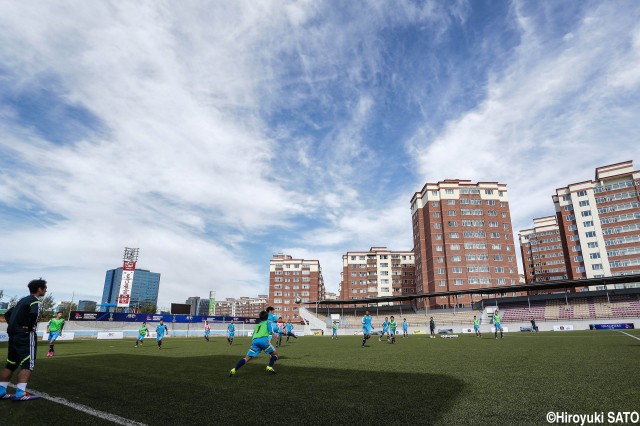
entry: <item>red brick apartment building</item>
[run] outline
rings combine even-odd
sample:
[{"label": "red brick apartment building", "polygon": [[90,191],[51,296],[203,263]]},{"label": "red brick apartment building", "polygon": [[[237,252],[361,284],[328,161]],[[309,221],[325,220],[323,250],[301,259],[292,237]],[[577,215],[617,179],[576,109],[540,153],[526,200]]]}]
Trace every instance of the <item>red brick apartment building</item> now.
[{"label": "red brick apartment building", "polygon": [[[640,171],[634,170],[632,160],[596,168],[595,179],[571,184],[557,190],[553,198],[558,223],[563,243],[568,275],[570,279],[593,278],[634,274],[640,273]],[[638,283],[616,285],[620,287],[638,286]]]},{"label": "red brick apartment building", "polygon": [[[435,183],[426,183],[420,192],[416,192],[411,200],[416,276],[416,289],[417,293],[452,291],[518,284],[519,278],[506,185],[494,182],[484,182],[472,183],[468,180],[451,179]],[[471,297],[466,295],[458,297],[439,296],[430,300],[430,308],[439,307],[444,308],[470,306]],[[417,309],[425,308],[427,300],[420,300]]]},{"label": "red brick apartment building", "polygon": [[299,297],[305,302],[325,299],[325,288],[320,264],[318,260],[295,259],[288,255],[280,253],[273,256],[270,262],[269,295],[269,304],[275,308],[275,313],[285,320],[300,320],[299,309],[300,305],[295,303],[295,298]]},{"label": "red brick apartment building", "polygon": [[342,256],[343,264],[342,280],[340,286],[340,299],[356,299],[374,297],[406,295],[415,294],[416,290],[415,281],[415,260],[413,251],[392,251],[384,247],[371,247],[369,251],[358,251],[348,252]]},{"label": "red brick apartment building", "polygon": [[557,280],[567,279],[568,275],[565,263],[565,254],[558,224],[556,216],[548,216],[533,219],[533,228],[521,230],[519,234],[520,246],[524,270],[524,276],[527,284]]}]

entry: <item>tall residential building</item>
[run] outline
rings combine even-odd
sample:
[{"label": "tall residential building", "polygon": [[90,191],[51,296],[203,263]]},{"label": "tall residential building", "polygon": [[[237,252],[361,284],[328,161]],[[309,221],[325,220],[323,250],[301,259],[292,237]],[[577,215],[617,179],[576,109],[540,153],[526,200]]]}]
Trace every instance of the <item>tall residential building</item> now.
[{"label": "tall residential building", "polygon": [[[474,184],[467,180],[450,179],[435,183],[426,183],[420,192],[416,192],[412,198],[411,203],[416,271],[416,292],[421,293],[433,293],[518,284],[518,271],[506,185],[494,182],[479,182]],[[461,307],[468,306],[472,300],[468,294],[459,297],[443,296],[418,301],[418,308],[431,307],[446,308],[456,306]]]},{"label": "tall residential building", "polygon": [[224,301],[215,301],[215,315],[220,316],[246,317],[253,318],[259,317],[259,312],[267,309],[268,295],[259,295],[255,297],[226,298]]},{"label": "tall residential building", "polygon": [[525,280],[527,284],[549,281],[567,279],[568,277],[565,262],[565,257],[562,241],[556,216],[548,216],[533,219],[533,228],[520,231],[519,238],[524,271]]},{"label": "tall residential building", "polygon": [[340,299],[357,299],[374,297],[393,296],[415,294],[416,290],[415,277],[415,266],[414,253],[410,251],[392,251],[384,247],[371,247],[369,251],[360,251],[348,252],[342,256],[343,264],[342,281],[340,287]]},{"label": "tall residential building", "polygon": [[[640,171],[633,169],[633,161],[628,161],[596,168],[595,179],[571,184],[565,187],[557,189],[553,199],[565,251],[565,258],[569,278],[573,279],[607,277],[640,273]],[[615,286],[622,288],[624,283]],[[638,285],[632,284],[626,287]]]},{"label": "tall residential building", "polygon": [[[160,281],[160,273],[150,272],[149,270],[135,269],[131,291],[130,308],[138,307],[142,307],[149,304],[157,305],[158,296]],[[109,307],[105,305],[116,305],[122,276],[122,266],[116,269],[108,270],[106,274],[102,298],[102,311],[113,311],[115,307]]]},{"label": "tall residential building", "polygon": [[289,255],[280,253],[273,256],[270,262],[269,295],[269,304],[275,308],[275,313],[282,318],[294,320],[299,319],[299,305],[294,302],[297,296],[304,302],[323,300],[325,296],[325,288],[319,260],[294,259]]}]

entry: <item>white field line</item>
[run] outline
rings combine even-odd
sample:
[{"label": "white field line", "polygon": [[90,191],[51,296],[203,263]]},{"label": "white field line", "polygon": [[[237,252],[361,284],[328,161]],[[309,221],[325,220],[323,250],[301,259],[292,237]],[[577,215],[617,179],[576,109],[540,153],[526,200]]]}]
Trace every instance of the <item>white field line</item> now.
[{"label": "white field line", "polygon": [[[68,407],[87,414],[110,421],[116,424],[127,426],[147,426],[146,424],[137,422],[121,417],[117,415],[97,410],[87,406],[69,401],[63,398],[52,396],[46,393],[28,389],[28,392],[42,398]],[[16,386],[10,385],[12,387]]]},{"label": "white field line", "polygon": [[637,337],[622,331],[619,332],[635,339],[640,340],[640,338]]}]

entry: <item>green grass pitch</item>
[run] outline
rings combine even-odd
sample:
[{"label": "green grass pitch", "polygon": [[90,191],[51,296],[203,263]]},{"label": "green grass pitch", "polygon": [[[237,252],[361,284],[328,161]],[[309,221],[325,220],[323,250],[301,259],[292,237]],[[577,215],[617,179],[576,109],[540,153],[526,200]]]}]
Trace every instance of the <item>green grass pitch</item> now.
[{"label": "green grass pitch", "polygon": [[[346,335],[333,342],[329,336],[300,338],[281,347],[276,376],[265,372],[267,357],[263,354],[239,370],[235,378],[228,377],[228,372],[246,352],[250,343],[249,338],[238,338],[230,348],[222,338],[214,338],[208,343],[202,339],[166,338],[162,351],[158,350],[153,339],[147,339],[143,347],[135,349],[133,340],[58,342],[55,358],[46,358],[47,345],[41,342],[36,367],[29,388],[148,425],[251,424],[452,424],[546,424],[545,415],[550,411],[584,414],[599,412],[639,410],[640,341],[617,331],[577,331],[552,333],[508,333],[503,341],[485,333],[482,339],[463,334],[457,339],[429,339],[424,335],[413,335],[392,345],[373,337],[365,348],[360,348],[360,337]],[[26,402],[0,401],[0,424],[27,425],[98,425],[111,423],[44,399]],[[4,355],[7,344],[2,343],[0,350]],[[639,329],[629,333],[640,338]]]}]

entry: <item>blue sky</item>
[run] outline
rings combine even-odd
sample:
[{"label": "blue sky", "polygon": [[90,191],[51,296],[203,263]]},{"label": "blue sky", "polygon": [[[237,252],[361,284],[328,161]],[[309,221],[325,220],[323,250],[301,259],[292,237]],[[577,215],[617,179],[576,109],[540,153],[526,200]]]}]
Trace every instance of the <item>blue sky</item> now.
[{"label": "blue sky", "polygon": [[269,258],[279,252],[320,260],[328,291],[338,291],[342,253],[381,245],[397,251],[412,249],[410,199],[425,183],[451,178],[508,183],[514,232],[529,227],[533,218],[554,213],[551,197],[557,187],[593,177],[595,167],[632,159],[640,166],[640,3],[633,1],[486,1],[359,1],[95,2],[0,2],[0,287],[7,297],[24,294],[29,279],[44,276],[57,300],[100,297],[105,270],[119,266],[123,246],[140,247],[140,267],[161,273],[160,306],[216,290],[219,298],[267,293]]}]

